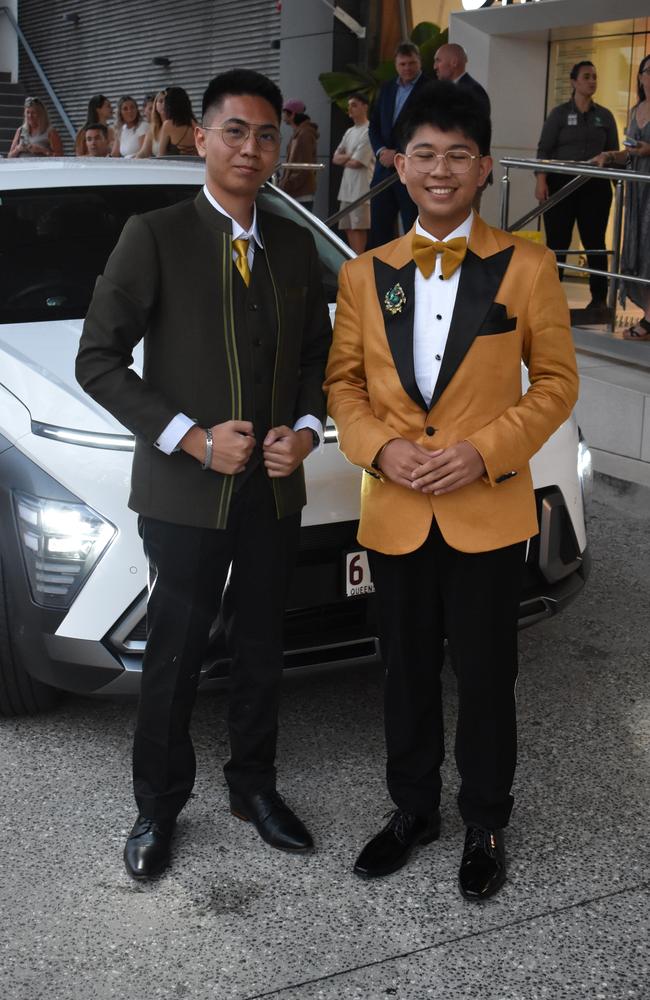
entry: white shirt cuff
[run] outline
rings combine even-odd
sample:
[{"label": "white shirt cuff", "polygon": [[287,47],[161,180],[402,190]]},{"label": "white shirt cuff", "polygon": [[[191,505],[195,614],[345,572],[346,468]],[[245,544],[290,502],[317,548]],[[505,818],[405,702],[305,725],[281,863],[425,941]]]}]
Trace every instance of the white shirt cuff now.
[{"label": "white shirt cuff", "polygon": [[320,420],[311,415],[306,415],[298,419],[293,428],[294,432],[298,431],[305,428],[309,428],[317,434],[319,439],[319,444],[314,446],[313,451],[321,452],[323,447],[323,426]]},{"label": "white shirt cuff", "polygon": [[169,455],[178,449],[179,444],[181,440],[190,428],[196,424],[196,422],[182,413],[178,413],[172,420],[163,431],[155,443],[155,447]]}]

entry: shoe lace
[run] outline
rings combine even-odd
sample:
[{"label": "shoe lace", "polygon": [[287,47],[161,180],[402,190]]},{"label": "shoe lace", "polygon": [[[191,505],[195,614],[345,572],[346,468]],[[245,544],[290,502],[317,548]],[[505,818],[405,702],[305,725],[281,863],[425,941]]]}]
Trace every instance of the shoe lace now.
[{"label": "shoe lace", "polygon": [[494,858],[497,854],[497,842],[496,837],[493,831],[479,827],[469,827],[467,833],[466,850],[473,850],[477,848],[481,850],[486,854]]},{"label": "shoe lace", "polygon": [[384,814],[384,818],[390,817],[387,827],[395,834],[396,838],[402,842],[407,838],[416,817],[398,808],[390,811]]}]

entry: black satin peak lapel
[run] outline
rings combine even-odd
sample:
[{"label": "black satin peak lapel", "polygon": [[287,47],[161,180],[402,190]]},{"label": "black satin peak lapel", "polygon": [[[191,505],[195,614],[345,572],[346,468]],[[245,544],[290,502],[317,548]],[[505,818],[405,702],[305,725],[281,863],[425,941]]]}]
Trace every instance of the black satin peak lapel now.
[{"label": "black satin peak lapel", "polygon": [[[375,257],[373,261],[376,289],[380,307],[384,321],[386,335],[397,372],[404,390],[415,403],[426,411],[427,407],[418,387],[415,377],[413,353],[414,294],[415,263],[412,259],[401,269],[394,268]],[[400,312],[392,314],[386,309],[385,296],[398,283],[405,294],[405,301]]]},{"label": "black satin peak lapel", "polygon": [[447,387],[472,344],[495,298],[511,259],[514,247],[510,246],[488,258],[481,258],[468,249],[461,271],[455,305],[446,346],[431,405],[433,407]]}]

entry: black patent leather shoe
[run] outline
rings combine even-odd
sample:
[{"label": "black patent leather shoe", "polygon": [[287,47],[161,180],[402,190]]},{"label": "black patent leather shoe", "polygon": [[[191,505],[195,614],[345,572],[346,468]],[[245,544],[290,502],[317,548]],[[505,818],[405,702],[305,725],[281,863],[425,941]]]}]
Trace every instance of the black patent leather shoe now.
[{"label": "black patent leather shoe", "polygon": [[174,822],[162,824],[139,815],[127,839],[124,851],[124,859],[127,872],[133,878],[137,880],[152,879],[158,877],[167,866],[169,862],[171,840],[174,827]]},{"label": "black patent leather shoe", "polygon": [[373,878],[388,875],[398,870],[406,864],[415,846],[427,844],[439,838],[441,821],[439,809],[430,817],[418,817],[396,808],[385,827],[364,847],[353,868],[355,874],[363,878]]},{"label": "black patent leather shoe", "polygon": [[291,852],[305,852],[313,849],[313,840],[305,826],[284,801],[276,790],[249,794],[230,794],[231,815],[248,822],[252,822],[262,839],[274,848]]},{"label": "black patent leather shoe", "polygon": [[462,895],[467,899],[479,901],[491,897],[502,887],[506,880],[506,868],[503,831],[499,830],[489,830],[474,826],[468,826],[467,830],[463,855],[459,872],[459,884]]}]

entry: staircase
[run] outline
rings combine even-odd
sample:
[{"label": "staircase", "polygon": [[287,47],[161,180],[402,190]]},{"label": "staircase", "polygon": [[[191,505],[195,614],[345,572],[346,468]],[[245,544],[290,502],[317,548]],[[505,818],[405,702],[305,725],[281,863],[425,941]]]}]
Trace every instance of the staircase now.
[{"label": "staircase", "polygon": [[0,156],[6,157],[17,128],[22,124],[25,93],[24,85],[20,83],[3,82],[0,74]]}]

